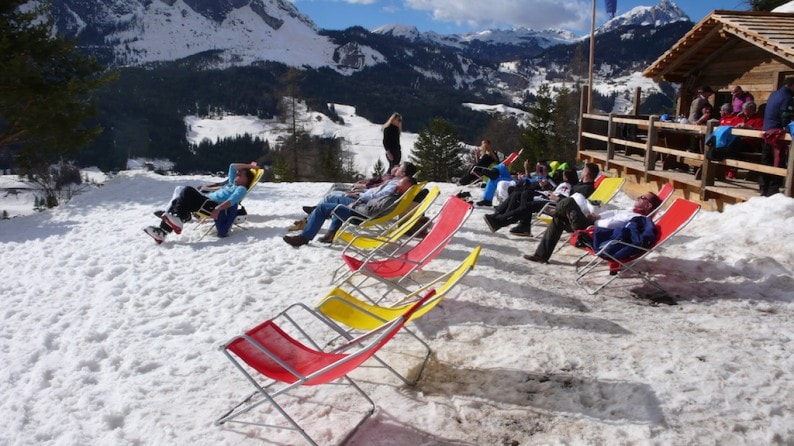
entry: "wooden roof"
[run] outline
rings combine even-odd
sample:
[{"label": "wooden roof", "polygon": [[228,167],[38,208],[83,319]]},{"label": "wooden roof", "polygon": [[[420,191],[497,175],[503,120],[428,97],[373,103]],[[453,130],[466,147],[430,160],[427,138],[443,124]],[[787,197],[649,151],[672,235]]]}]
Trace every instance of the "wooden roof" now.
[{"label": "wooden roof", "polygon": [[740,39],[758,47],[793,65],[794,65],[794,13],[744,12],[716,10],[712,12],[696,25],[669,50],[662,55],[644,72],[642,76],[673,82],[681,83],[695,71],[709,60],[711,56],[732,39]]}]

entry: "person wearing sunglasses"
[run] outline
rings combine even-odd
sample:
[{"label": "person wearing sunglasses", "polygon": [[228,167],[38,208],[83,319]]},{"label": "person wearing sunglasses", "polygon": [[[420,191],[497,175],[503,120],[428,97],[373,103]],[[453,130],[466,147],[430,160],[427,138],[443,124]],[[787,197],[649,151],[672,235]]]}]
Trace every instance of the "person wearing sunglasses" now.
[{"label": "person wearing sunglasses", "polygon": [[661,204],[660,198],[652,192],[648,192],[637,197],[634,202],[633,208],[629,210],[612,210],[586,216],[577,203],[575,197],[564,198],[558,202],[555,214],[541,241],[532,255],[527,254],[523,256],[528,261],[547,264],[564,230],[571,232],[585,229],[592,225],[599,229],[619,230],[624,227],[636,217],[644,217],[648,215]]}]

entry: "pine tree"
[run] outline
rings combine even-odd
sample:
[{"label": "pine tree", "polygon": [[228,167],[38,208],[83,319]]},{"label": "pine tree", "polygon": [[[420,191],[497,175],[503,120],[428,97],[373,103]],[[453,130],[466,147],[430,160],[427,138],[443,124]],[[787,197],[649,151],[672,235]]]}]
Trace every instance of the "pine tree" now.
[{"label": "pine tree", "polygon": [[294,171],[283,155],[279,154],[277,157],[272,170],[273,174],[272,181],[275,182],[290,182],[294,181],[294,176],[293,178]]},{"label": "pine tree", "polygon": [[420,172],[422,179],[432,181],[450,181],[452,177],[460,175],[463,165],[460,155],[462,147],[457,129],[448,121],[438,118],[430,119],[429,125],[419,132],[417,141],[411,156],[411,162],[415,164]]},{"label": "pine tree", "polygon": [[[21,8],[28,0],[7,0],[0,3],[0,92],[0,150],[9,149],[15,156],[15,162],[22,172],[36,177],[46,172],[50,164],[59,159],[70,158],[100,134],[100,126],[88,127],[83,124],[95,114],[95,104],[92,96],[96,89],[110,82],[116,75],[104,73],[104,68],[93,59],[79,53],[72,42],[54,35],[51,19],[47,13],[48,4],[44,2],[35,8],[27,10]],[[57,202],[56,197],[47,197],[48,202]]]},{"label": "pine tree", "polygon": [[378,159],[373,167],[372,177],[381,177],[383,176],[385,172],[385,168],[384,164],[381,159]]},{"label": "pine tree", "polygon": [[551,91],[548,84],[542,84],[536,93],[534,102],[528,105],[528,109],[531,115],[528,127],[521,136],[521,145],[526,149],[518,161],[529,160],[531,165],[541,159],[549,159],[553,152],[553,144],[552,137],[554,133],[553,126],[554,101],[551,95]]},{"label": "pine tree", "polygon": [[579,92],[563,87],[559,91],[555,100],[552,115],[553,133],[550,139],[552,149],[546,153],[549,159],[554,159],[569,162],[575,160],[577,150],[578,126],[579,109],[580,105],[579,100]]},{"label": "pine tree", "polygon": [[787,3],[791,0],[747,0],[747,2],[750,7],[752,11],[770,11],[777,7]]}]

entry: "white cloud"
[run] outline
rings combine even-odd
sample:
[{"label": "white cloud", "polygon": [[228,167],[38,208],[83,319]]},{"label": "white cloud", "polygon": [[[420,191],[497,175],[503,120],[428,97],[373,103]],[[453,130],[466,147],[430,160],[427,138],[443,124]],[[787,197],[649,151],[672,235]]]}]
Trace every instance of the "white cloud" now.
[{"label": "white cloud", "polygon": [[464,23],[476,28],[493,27],[506,27],[510,28],[525,27],[539,30],[553,28],[582,29],[590,25],[591,2],[570,0],[524,0],[520,1],[512,0],[406,0],[405,4],[407,8],[430,12],[435,20],[460,24]]}]

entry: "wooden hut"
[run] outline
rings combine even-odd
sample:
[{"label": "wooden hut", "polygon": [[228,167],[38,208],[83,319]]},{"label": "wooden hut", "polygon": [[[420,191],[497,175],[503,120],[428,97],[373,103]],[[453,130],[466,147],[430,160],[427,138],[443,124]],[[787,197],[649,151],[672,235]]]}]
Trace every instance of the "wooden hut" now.
[{"label": "wooden hut", "polygon": [[[627,187],[634,193],[640,193],[666,183],[673,184],[677,193],[689,199],[700,201],[708,209],[721,210],[725,204],[741,202],[759,194],[757,179],[759,175],[776,175],[784,178],[784,194],[794,198],[794,144],[790,151],[787,168],[762,165],[758,154],[749,154],[741,159],[712,160],[706,157],[704,143],[718,122],[715,118],[703,126],[666,120],[657,115],[641,116],[638,112],[640,93],[638,88],[635,100],[635,112],[629,115],[582,113],[578,146],[578,159],[598,163],[603,169],[628,179]],[[678,115],[686,115],[699,87],[707,85],[717,93],[710,98],[715,107],[731,101],[730,87],[737,84],[753,95],[760,111],[771,93],[779,88],[785,77],[794,75],[794,13],[714,11],[697,24],[670,49],[657,59],[642,75],[656,80],[680,84],[681,88],[677,110]],[[762,132],[749,129],[735,129],[733,133],[737,136],[761,139]],[[587,98],[585,91],[582,101],[584,111]]]},{"label": "wooden hut", "polygon": [[717,94],[711,98],[715,107],[730,101],[730,86],[738,85],[752,94],[759,105],[765,103],[770,93],[778,88],[783,78],[794,74],[794,14],[785,13],[718,11],[713,12],[696,25],[669,50],[656,60],[642,75],[658,80],[682,84],[677,113],[685,115],[699,87],[709,85]]}]

